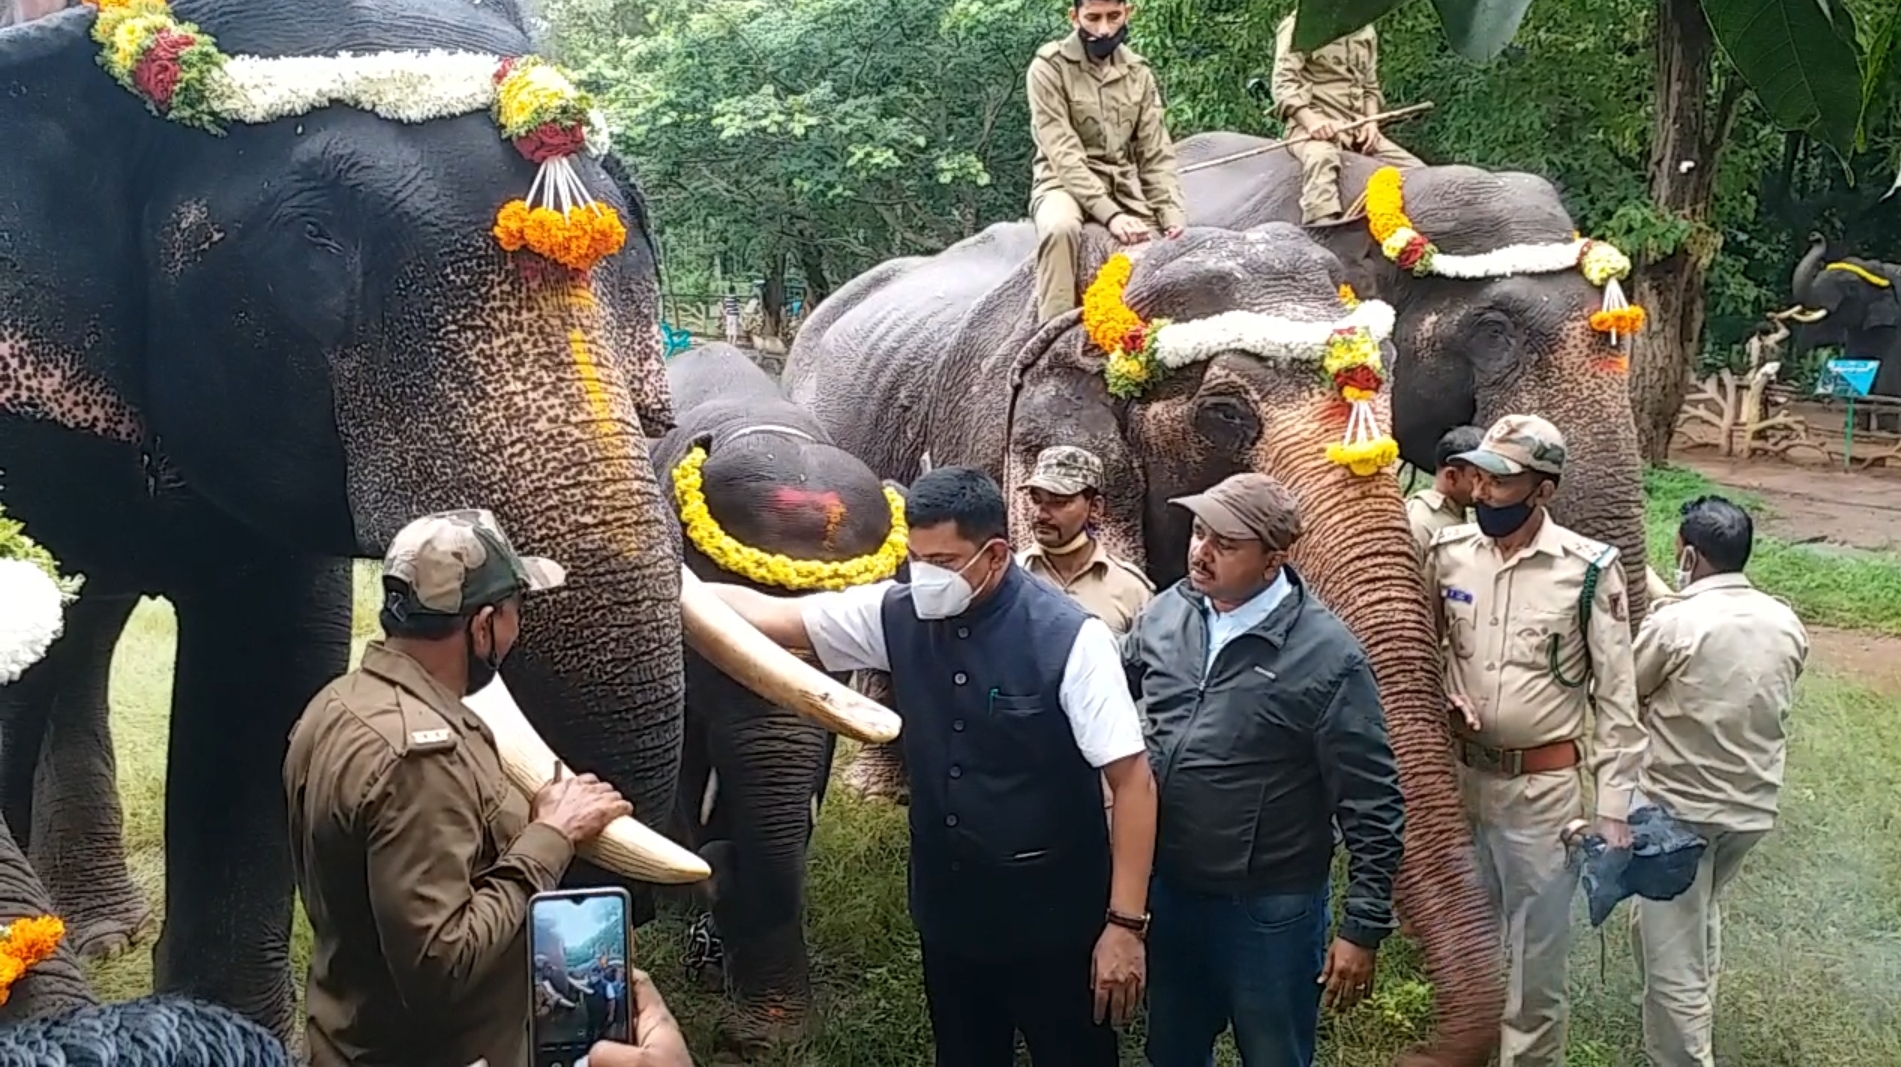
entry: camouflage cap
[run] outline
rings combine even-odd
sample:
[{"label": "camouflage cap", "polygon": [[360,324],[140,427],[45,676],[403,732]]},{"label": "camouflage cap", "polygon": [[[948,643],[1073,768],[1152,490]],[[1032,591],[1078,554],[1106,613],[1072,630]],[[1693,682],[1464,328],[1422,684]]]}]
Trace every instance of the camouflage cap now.
[{"label": "camouflage cap", "polygon": [[1052,446],[1039,453],[1034,471],[1021,487],[1025,489],[1035,488],[1061,496],[1073,496],[1088,490],[1101,491],[1102,467],[1100,459],[1092,452],[1076,446]]},{"label": "camouflage cap", "polygon": [[392,540],[384,561],[386,608],[399,618],[423,615],[452,617],[501,603],[513,595],[559,587],[565,583],[565,570],[549,559],[519,556],[491,512],[480,509],[464,509],[424,515],[405,526]]},{"label": "camouflage cap", "polygon": [[1486,433],[1478,448],[1452,457],[1495,475],[1508,476],[1530,471],[1560,476],[1566,457],[1566,443],[1560,431],[1547,420],[1534,415],[1506,415],[1497,420]]}]

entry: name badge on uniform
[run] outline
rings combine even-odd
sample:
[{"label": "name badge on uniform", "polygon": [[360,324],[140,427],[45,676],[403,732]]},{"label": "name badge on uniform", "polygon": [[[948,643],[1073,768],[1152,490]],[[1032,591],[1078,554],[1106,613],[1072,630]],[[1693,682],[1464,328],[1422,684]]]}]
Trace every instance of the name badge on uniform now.
[{"label": "name badge on uniform", "polygon": [[412,731],[410,738],[412,745],[420,747],[429,747],[443,745],[451,739],[451,731],[443,729]]},{"label": "name badge on uniform", "polygon": [[1444,599],[1460,603],[1469,604],[1473,603],[1473,594],[1460,589],[1447,587],[1444,591]]}]

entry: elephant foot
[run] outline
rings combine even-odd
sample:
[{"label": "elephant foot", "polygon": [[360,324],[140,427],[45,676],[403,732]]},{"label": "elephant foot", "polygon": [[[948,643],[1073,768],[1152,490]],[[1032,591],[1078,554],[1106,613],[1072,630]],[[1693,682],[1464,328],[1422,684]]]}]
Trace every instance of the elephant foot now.
[{"label": "elephant foot", "polygon": [[707,993],[721,993],[725,990],[724,947],[711,913],[701,915],[690,924],[686,933],[682,962],[688,981]]},{"label": "elephant foot", "polygon": [[774,1048],[795,1044],[807,1036],[809,1014],[806,1004],[775,999],[741,1004],[722,1021],[718,1036],[721,1046],[746,1058],[747,1062],[757,1062],[768,1057]]},{"label": "elephant foot", "polygon": [[899,748],[895,743],[864,746],[844,773],[844,784],[863,798],[887,798],[899,804],[909,804],[908,781]]},{"label": "elephant foot", "polygon": [[135,891],[132,898],[106,907],[83,907],[71,910],[62,915],[67,928],[66,943],[82,961],[93,962],[114,958],[149,940],[156,933],[158,924],[157,912]]}]

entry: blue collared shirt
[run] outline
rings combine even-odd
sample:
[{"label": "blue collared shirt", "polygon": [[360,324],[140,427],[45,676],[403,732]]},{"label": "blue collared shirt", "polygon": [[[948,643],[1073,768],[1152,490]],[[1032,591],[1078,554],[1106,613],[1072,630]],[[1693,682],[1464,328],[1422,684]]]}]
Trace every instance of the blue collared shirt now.
[{"label": "blue collared shirt", "polygon": [[1203,599],[1203,612],[1208,625],[1208,644],[1203,671],[1204,676],[1210,670],[1219,651],[1235,637],[1248,631],[1263,622],[1290,592],[1291,586],[1283,569],[1268,587],[1230,611],[1224,612],[1216,610],[1211,600]]}]

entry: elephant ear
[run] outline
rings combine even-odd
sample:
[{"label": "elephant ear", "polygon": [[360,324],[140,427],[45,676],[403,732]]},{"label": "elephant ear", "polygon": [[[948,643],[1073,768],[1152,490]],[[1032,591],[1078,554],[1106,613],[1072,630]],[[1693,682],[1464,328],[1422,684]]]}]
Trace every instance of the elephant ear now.
[{"label": "elephant ear", "polygon": [[1129,444],[1127,421],[1129,404],[1110,395],[1103,373],[1106,357],[1089,339],[1076,309],[1039,326],[1020,351],[1013,368],[1004,446],[1004,487],[1009,505],[1011,543],[1020,548],[1033,544],[1033,507],[1027,493],[1017,491],[1033,470],[1040,451],[1056,445],[1080,446],[1102,460],[1105,521],[1098,535],[1111,553],[1141,566],[1145,562],[1143,516],[1145,512],[1146,474],[1144,465]]},{"label": "elephant ear", "polygon": [[1901,279],[1894,278],[1894,272],[1889,272],[1891,286],[1884,289],[1870,301],[1862,326],[1869,329],[1892,329],[1901,325],[1901,290]]}]

